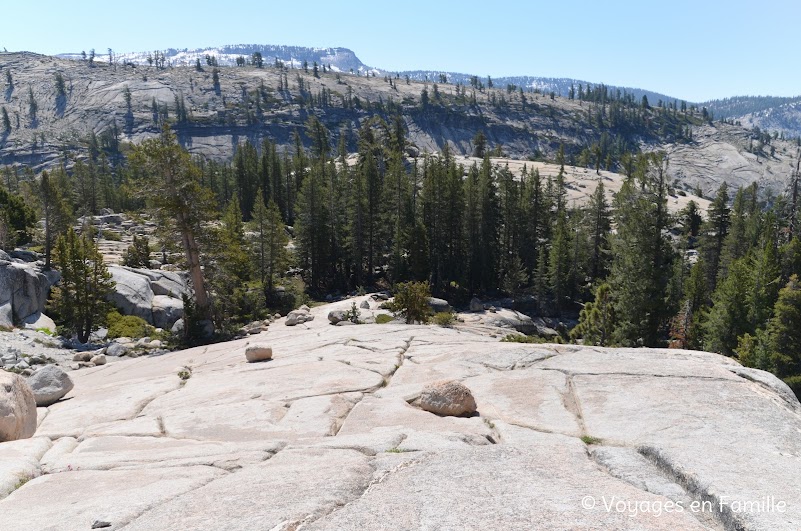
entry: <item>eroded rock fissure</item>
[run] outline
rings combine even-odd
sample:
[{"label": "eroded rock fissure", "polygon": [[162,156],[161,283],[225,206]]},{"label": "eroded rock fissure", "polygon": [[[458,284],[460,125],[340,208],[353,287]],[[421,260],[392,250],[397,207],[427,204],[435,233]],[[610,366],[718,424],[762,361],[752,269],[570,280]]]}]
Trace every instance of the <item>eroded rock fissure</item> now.
[{"label": "eroded rock fissure", "polygon": [[702,503],[708,503],[712,513],[723,525],[727,531],[746,531],[746,526],[726,504],[721,504],[721,500],[705,486],[701,485],[693,475],[686,473],[677,466],[658,449],[651,446],[641,446],[637,448],[637,452],[654,464],[657,468],[665,473],[672,482],[682,487],[689,496]]},{"label": "eroded rock fissure", "polygon": [[[408,338],[409,339],[404,340],[404,346],[400,348],[397,357],[397,362],[393,370],[388,375],[384,377],[382,384],[362,391],[362,395],[349,409],[335,428],[333,436],[337,436],[339,432],[356,406],[363,400],[365,395],[373,393],[379,389],[389,386],[392,378],[403,364],[406,358],[406,353],[409,349],[414,339],[414,335]],[[365,370],[378,373],[378,371],[373,371],[365,368]]]}]

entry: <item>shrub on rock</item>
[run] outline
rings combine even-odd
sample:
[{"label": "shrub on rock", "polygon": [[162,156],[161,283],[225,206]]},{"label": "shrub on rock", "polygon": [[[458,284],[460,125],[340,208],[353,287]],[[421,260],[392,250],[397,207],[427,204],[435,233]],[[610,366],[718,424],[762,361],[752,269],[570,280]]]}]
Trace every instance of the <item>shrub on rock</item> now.
[{"label": "shrub on rock", "polygon": [[407,324],[411,324],[415,322],[427,323],[432,312],[429,305],[430,293],[430,289],[427,282],[408,282],[406,283],[398,283],[394,299],[391,305],[391,311],[405,318]]}]

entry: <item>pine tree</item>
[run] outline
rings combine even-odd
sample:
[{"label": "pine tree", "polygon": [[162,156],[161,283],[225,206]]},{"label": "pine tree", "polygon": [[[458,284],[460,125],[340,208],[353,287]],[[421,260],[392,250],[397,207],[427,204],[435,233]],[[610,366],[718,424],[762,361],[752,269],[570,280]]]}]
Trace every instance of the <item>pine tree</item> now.
[{"label": "pine tree", "polygon": [[671,276],[674,253],[666,234],[668,225],[667,204],[667,185],[663,159],[658,155],[645,155],[638,160],[634,178],[627,179],[615,199],[615,217],[617,233],[612,241],[613,257],[609,282],[615,297],[615,311],[618,321],[614,341],[619,344],[657,346],[661,328],[674,312],[669,302],[667,287]]},{"label": "pine tree", "polygon": [[71,227],[66,233],[57,239],[54,260],[61,275],[61,281],[54,287],[51,305],[52,310],[62,323],[65,330],[73,334],[83,343],[87,342],[91,333],[105,323],[105,317],[112,307],[106,300],[114,287],[114,283],[95,244],[87,230],[79,237]]},{"label": "pine tree", "polygon": [[392,156],[387,174],[385,178],[382,203],[384,232],[381,239],[387,243],[386,247],[389,253],[390,278],[397,279],[405,278],[409,269],[407,261],[409,240],[403,236],[405,229],[414,223],[412,208],[410,180],[403,166],[402,154],[396,151]]},{"label": "pine tree", "polygon": [[571,331],[570,336],[574,342],[581,337],[583,345],[610,346],[615,326],[614,307],[610,285],[604,282],[596,289],[594,301],[586,303],[580,313],[578,325]]},{"label": "pine tree", "polygon": [[37,119],[38,105],[31,87],[29,87],[28,96],[28,111],[30,122],[32,127],[36,127],[37,123]]},{"label": "pine tree", "polygon": [[195,302],[200,316],[207,318],[211,316],[211,303],[206,290],[205,279],[201,262],[201,253],[198,237],[202,235],[205,229],[204,224],[212,219],[216,206],[212,193],[201,185],[199,168],[192,161],[190,155],[178,145],[175,135],[166,126],[158,138],[146,140],[134,148],[131,158],[132,165],[139,170],[140,180],[135,183],[140,195],[145,198],[154,207],[157,218],[163,227],[171,227],[180,235],[191,280],[195,295]]},{"label": "pine tree", "polygon": [[731,356],[738,343],[738,337],[748,332],[754,332],[750,322],[748,304],[750,274],[748,258],[742,258],[732,263],[727,277],[721,281],[712,296],[713,304],[704,327],[704,349],[711,352],[717,352]]},{"label": "pine tree", "polygon": [[35,211],[27,205],[21,196],[12,193],[0,186],[0,212],[3,218],[4,247],[10,248],[30,242],[33,227],[37,220]]},{"label": "pine tree", "polygon": [[728,185],[724,182],[720,187],[715,198],[708,209],[708,221],[702,226],[701,245],[702,256],[707,267],[707,279],[710,290],[714,290],[716,286],[723,248],[729,230],[730,220],[730,210],[728,206]]},{"label": "pine tree", "polygon": [[573,281],[571,277],[571,251],[572,247],[566,212],[562,209],[557,211],[552,243],[551,243],[548,266],[549,276],[549,290],[552,295],[555,311],[560,315],[572,293]]},{"label": "pine tree", "polygon": [[252,234],[251,247],[256,270],[264,293],[267,300],[271,297],[275,280],[288,264],[288,253],[286,249],[289,240],[277,204],[271,200],[266,206],[260,192],[257,197],[253,213],[251,217],[250,228]]},{"label": "pine tree", "polygon": [[44,223],[44,237],[45,269],[49,268],[51,264],[51,251],[58,236],[66,232],[72,220],[71,208],[63,194],[57,180],[52,179],[46,170],[39,179],[39,192],[37,196],[41,213]]},{"label": "pine tree", "polygon": [[590,281],[594,283],[597,279],[603,279],[608,275],[609,259],[609,236],[611,229],[611,215],[606,198],[604,183],[600,179],[594,193],[591,197],[588,208],[588,221],[591,227],[590,240],[590,261],[588,269]]},{"label": "pine tree", "polygon": [[149,268],[151,251],[148,238],[145,235],[140,237],[134,234],[131,245],[127,248],[122,260],[122,265],[135,268]]},{"label": "pine tree", "polygon": [[297,199],[295,210],[295,230],[298,260],[302,268],[308,272],[308,280],[307,284],[312,291],[318,292],[326,287],[327,268],[331,265],[330,258],[329,212],[326,206],[326,199],[330,191],[320,163],[312,164],[310,171],[303,181]]},{"label": "pine tree", "polygon": [[749,293],[747,298],[748,310],[748,318],[752,329],[762,328],[770,316],[780,288],[781,268],[779,261],[777,245],[777,235],[775,225],[775,217],[769,213],[766,221],[763,235],[759,248],[754,249],[749,259],[750,267]]},{"label": "pine tree", "polygon": [[734,261],[745,256],[750,248],[750,244],[748,236],[748,208],[746,202],[746,193],[741,187],[736,193],[729,221],[729,228],[722,246],[721,251],[719,270],[717,274],[718,278],[723,278],[727,275],[730,264]]},{"label": "pine tree", "polygon": [[251,276],[251,261],[246,243],[241,209],[238,199],[235,195],[222,213],[221,223],[213,235],[213,242],[210,249],[214,259],[208,261],[205,269],[210,287],[215,299],[215,321],[219,328],[244,316],[247,310],[243,307],[246,293],[246,285]]},{"label": "pine tree", "polygon": [[797,276],[793,275],[787,285],[780,291],[779,296],[774,308],[773,316],[767,327],[767,333],[771,362],[774,372],[780,377],[784,377],[801,374],[801,326],[801,286]]},{"label": "pine tree", "polygon": [[2,107],[1,118],[3,129],[3,133],[10,133],[11,129],[11,122],[7,111],[5,107]]}]

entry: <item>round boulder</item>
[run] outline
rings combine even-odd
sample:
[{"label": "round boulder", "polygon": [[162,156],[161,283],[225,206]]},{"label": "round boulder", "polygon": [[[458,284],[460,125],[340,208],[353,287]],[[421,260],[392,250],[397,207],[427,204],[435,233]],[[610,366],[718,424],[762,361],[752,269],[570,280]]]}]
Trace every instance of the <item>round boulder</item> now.
[{"label": "round boulder", "polygon": [[74,385],[69,375],[56,365],[46,365],[37,371],[29,378],[27,382],[33,392],[37,407],[45,407],[54,403],[71,391]]},{"label": "round boulder", "polygon": [[444,312],[448,312],[452,311],[452,307],[450,305],[448,301],[439,298],[429,297],[428,302],[429,307],[436,313]]},{"label": "round boulder", "polygon": [[245,352],[246,358],[248,362],[256,362],[270,360],[272,359],[272,348],[268,346],[264,345],[253,345],[247,347]]},{"label": "round boulder", "polygon": [[466,386],[459,382],[451,380],[444,380],[431,383],[424,388],[421,395],[419,404],[422,409],[443,416],[466,416],[470,415],[476,411],[476,402],[471,392]]},{"label": "round boulder", "polygon": [[36,403],[33,392],[28,384],[22,377],[10,372],[0,371],[0,442],[12,441],[29,438],[34,435],[37,425],[37,416]]},{"label": "round boulder", "polygon": [[475,297],[470,301],[470,311],[473,312],[483,312],[484,310],[484,305],[481,300]]},{"label": "round boulder", "polygon": [[334,310],[329,312],[328,319],[330,323],[335,325],[340,322],[346,320],[346,312],[342,310]]}]

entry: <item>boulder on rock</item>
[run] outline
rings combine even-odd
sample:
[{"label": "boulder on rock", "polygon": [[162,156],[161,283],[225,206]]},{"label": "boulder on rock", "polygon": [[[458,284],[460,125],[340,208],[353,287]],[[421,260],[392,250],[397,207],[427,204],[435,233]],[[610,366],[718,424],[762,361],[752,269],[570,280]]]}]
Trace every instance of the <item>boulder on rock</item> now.
[{"label": "boulder on rock", "polygon": [[92,363],[96,366],[105,365],[107,362],[106,356],[103,354],[96,354],[98,355],[93,356],[90,361]]},{"label": "boulder on rock", "polygon": [[473,312],[480,312],[484,311],[484,305],[482,301],[476,297],[474,297],[470,302],[470,311]]},{"label": "boulder on rock", "polygon": [[[106,348],[105,353],[108,356],[116,357],[123,356],[128,352],[129,348],[123,344],[117,342],[113,342]],[[79,359],[74,361],[80,361]]]},{"label": "boulder on rock", "polygon": [[26,329],[35,330],[46,330],[54,335],[58,331],[55,322],[48,316],[40,312],[35,313],[30,315],[24,319],[23,323]]},{"label": "boulder on rock", "polygon": [[83,351],[85,352],[76,352],[73,356],[73,361],[80,362],[89,362],[94,354],[91,352],[87,352]]},{"label": "boulder on rock", "polygon": [[183,318],[181,318],[176,321],[170,329],[171,333],[176,334],[182,334],[184,330],[184,322]]},{"label": "boulder on rock", "polygon": [[20,376],[10,372],[0,371],[0,442],[13,441],[32,437],[37,427],[37,417],[36,402],[33,392],[27,382]]},{"label": "boulder on rock", "polygon": [[369,301],[365,300],[360,304],[360,308],[363,309],[369,309],[370,307]]},{"label": "boulder on rock", "polygon": [[172,272],[159,270],[139,269],[114,265],[110,265],[108,269],[115,283],[115,290],[109,297],[109,301],[119,308],[121,313],[125,315],[134,315],[159,328],[170,329],[176,321],[183,316],[183,303],[182,296],[190,293],[186,283],[180,274]]},{"label": "boulder on rock", "polygon": [[1,261],[0,266],[0,327],[11,328],[17,323],[24,322],[34,315],[38,316],[44,308],[49,288],[51,284],[47,277],[38,271],[37,267],[32,264]]},{"label": "boulder on rock", "polygon": [[272,358],[272,348],[269,346],[258,344],[257,345],[247,346],[245,353],[247,361],[252,363],[255,362],[271,360]]},{"label": "boulder on rock", "polygon": [[46,365],[34,373],[27,381],[33,393],[37,407],[46,407],[58,401],[73,389],[74,385],[70,376],[59,367],[55,365]]},{"label": "boulder on rock", "polygon": [[448,301],[439,298],[429,297],[428,302],[429,307],[436,313],[445,312],[451,312],[452,309]]},{"label": "boulder on rock", "polygon": [[177,320],[182,318],[184,313],[183,300],[165,295],[154,295],[152,299],[152,324],[158,328],[170,328]]},{"label": "boulder on rock", "polygon": [[420,407],[425,410],[443,416],[461,416],[470,415],[476,411],[476,402],[471,392],[466,386],[459,382],[451,380],[444,380],[428,384],[423,390],[419,402]]},{"label": "boulder on rock", "polygon": [[125,315],[134,315],[140,317],[152,325],[152,313],[153,299],[154,295],[148,278],[135,272],[132,268],[110,265],[108,269],[115,284],[114,292],[109,297],[110,301]]},{"label": "boulder on rock", "polygon": [[286,326],[293,326],[314,320],[314,316],[309,313],[308,307],[304,305],[300,309],[291,311],[287,316],[285,323]]},{"label": "boulder on rock", "polygon": [[346,312],[342,310],[334,310],[328,313],[328,319],[330,323],[335,325],[340,322],[346,320]]}]

